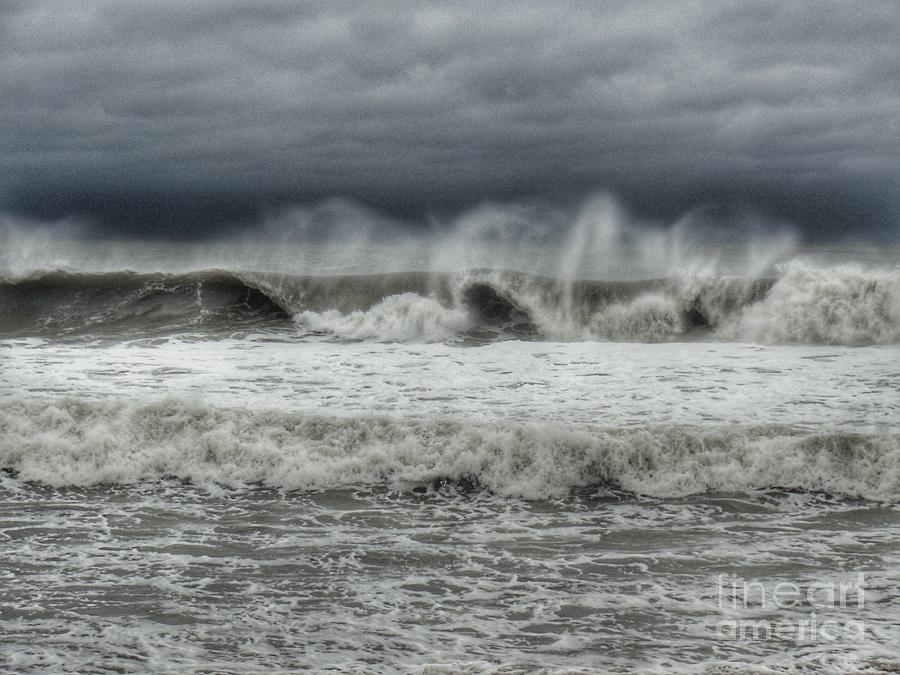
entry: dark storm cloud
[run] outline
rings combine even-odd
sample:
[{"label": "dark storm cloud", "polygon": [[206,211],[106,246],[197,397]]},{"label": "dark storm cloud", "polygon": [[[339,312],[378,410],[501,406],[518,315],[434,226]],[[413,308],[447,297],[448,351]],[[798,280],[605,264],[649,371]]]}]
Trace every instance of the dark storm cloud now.
[{"label": "dark storm cloud", "polygon": [[124,233],[200,234],[229,225],[248,223],[277,206],[338,196],[354,198],[396,215],[409,217],[464,208],[485,198],[572,201],[599,187],[615,190],[639,213],[664,218],[701,204],[754,206],[798,221],[809,233],[898,232],[900,167],[900,6],[892,0],[860,2],[752,2],[462,3],[358,3],[115,1],[5,1],[0,4],[0,207],[40,217],[82,216]]}]

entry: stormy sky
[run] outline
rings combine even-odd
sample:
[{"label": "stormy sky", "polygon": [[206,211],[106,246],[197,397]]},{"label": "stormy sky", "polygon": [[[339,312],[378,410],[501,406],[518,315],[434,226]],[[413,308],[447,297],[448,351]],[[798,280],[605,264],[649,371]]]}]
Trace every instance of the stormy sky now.
[{"label": "stormy sky", "polygon": [[71,218],[90,222],[101,233],[121,236],[202,237],[247,228],[283,208],[338,197],[357,201],[387,216],[413,222],[462,211],[487,200],[572,205],[601,189],[612,191],[638,216],[666,221],[696,207],[755,210],[794,222],[809,239],[900,236],[900,4],[894,0],[586,2],[356,2],[121,0],[0,0],[0,211],[36,220]]}]

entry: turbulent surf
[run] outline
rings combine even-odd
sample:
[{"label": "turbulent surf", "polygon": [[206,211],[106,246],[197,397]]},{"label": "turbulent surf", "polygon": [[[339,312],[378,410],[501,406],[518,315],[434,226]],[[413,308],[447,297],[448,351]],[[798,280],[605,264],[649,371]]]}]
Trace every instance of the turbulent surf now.
[{"label": "turbulent surf", "polygon": [[[877,672],[870,663],[899,664],[895,586],[900,496],[900,259],[890,250],[792,251],[775,239],[741,247],[693,247],[675,235],[621,232],[580,220],[559,244],[531,241],[535,227],[500,229],[489,212],[483,226],[468,220],[448,241],[351,241],[142,245],[41,242],[0,247],[0,534],[8,583],[0,611],[0,666],[12,671],[211,672],[332,671],[434,673],[633,672],[637,662],[656,672],[783,672],[785,640],[747,642],[721,638],[722,621],[767,620],[770,608],[723,605],[721,581],[809,586],[862,569],[866,606],[815,611],[828,626],[864,625],[865,641],[845,630],[840,640],[794,641],[810,672]],[[808,606],[781,609],[780,619],[806,625]]]},{"label": "turbulent surf", "polygon": [[107,483],[130,484],[170,477],[199,483],[244,487],[259,485],[281,488],[314,490],[380,485],[395,487],[464,484],[506,495],[535,499],[566,495],[573,487],[616,488],[657,496],[677,496],[708,492],[735,492],[768,487],[831,492],[877,499],[900,499],[900,433],[818,432],[775,425],[741,428],[652,425],[574,430],[555,424],[516,423],[466,424],[450,419],[401,420],[368,416],[334,417],[213,408],[183,400],[167,400],[151,405],[94,402],[69,398],[49,407],[42,403],[14,402],[0,412],[0,464],[22,479],[60,486],[88,486]]},{"label": "turbulent surf", "polygon": [[243,271],[207,270],[183,273],[85,272],[36,272],[0,283],[0,330],[6,337],[31,335],[104,337],[170,334],[191,330],[219,336],[247,330],[280,330],[293,335],[320,335],[349,340],[410,341],[452,340],[487,341],[496,339],[597,340],[649,342],[695,339],[821,344],[891,344],[900,341],[900,271],[873,271],[851,266],[824,268],[793,261],[775,278],[749,278],[704,274],[634,281],[569,280],[509,271],[478,269],[455,273],[413,272],[336,276],[304,276]]}]

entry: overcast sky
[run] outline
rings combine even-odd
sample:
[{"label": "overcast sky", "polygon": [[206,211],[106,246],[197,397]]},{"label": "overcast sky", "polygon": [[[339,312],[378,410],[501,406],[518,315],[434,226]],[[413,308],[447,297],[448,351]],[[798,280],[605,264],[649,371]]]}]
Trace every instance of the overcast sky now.
[{"label": "overcast sky", "polygon": [[425,221],[430,214],[452,214],[487,200],[574,204],[600,189],[613,190],[637,215],[669,220],[694,207],[751,208],[794,221],[809,237],[900,236],[900,6],[897,0],[584,2],[342,2],[159,0],[0,0],[0,211],[46,220],[72,216],[95,223],[101,231],[126,236],[205,236],[245,227],[286,206],[339,197],[357,200],[391,217]]}]

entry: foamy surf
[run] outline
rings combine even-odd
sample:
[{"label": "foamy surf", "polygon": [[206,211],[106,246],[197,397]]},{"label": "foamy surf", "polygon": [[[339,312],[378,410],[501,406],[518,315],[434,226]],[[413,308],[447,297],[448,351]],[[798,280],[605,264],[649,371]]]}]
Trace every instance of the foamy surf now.
[{"label": "foamy surf", "polygon": [[612,487],[656,497],[775,488],[826,492],[873,499],[900,498],[900,435],[808,431],[774,426],[738,428],[659,426],[587,429],[565,427],[551,422],[472,424],[450,419],[403,420],[352,416],[330,417],[219,408],[169,398],[154,404],[68,399],[57,402],[7,400],[0,416],[0,465],[22,479],[57,486],[137,483],[173,477],[198,483],[248,487],[256,484],[287,489],[318,490],[382,484],[392,487],[448,482],[470,484],[501,494],[536,499],[557,497],[583,486]]},{"label": "foamy surf", "polygon": [[474,323],[465,308],[447,308],[432,298],[422,297],[411,292],[387,297],[366,310],[357,310],[344,314],[337,310],[328,310],[321,312],[306,310],[294,315],[294,321],[301,330],[329,335],[342,339],[370,339],[380,341],[439,341],[452,338],[470,329]]},{"label": "foamy surf", "polygon": [[[403,246],[375,241],[299,243],[246,255],[233,245],[83,248],[80,262],[64,247],[0,256],[0,521],[6,583],[0,607],[0,670],[271,672],[275,671],[510,672],[683,672],[746,669],[786,672],[785,649],[812,672],[885,672],[899,661],[895,566],[900,519],[897,270],[888,250],[814,261],[771,246],[708,253],[681,247],[677,235],[622,234],[584,219],[561,246],[522,247],[501,228],[483,239],[474,220],[456,242]],[[815,585],[865,575],[865,606],[816,611],[816,621],[863,622],[863,631],[809,640],[809,604],[779,609],[777,619],[807,633],[751,643],[722,636],[722,622],[768,621],[771,608],[726,605],[717,589],[724,583]]]},{"label": "foamy surf", "polygon": [[895,344],[900,342],[900,270],[868,270],[858,266],[847,265],[829,268],[823,268],[805,264],[791,263],[761,302],[743,308],[740,313],[725,317],[718,335],[723,337],[770,343],[848,344]]}]

